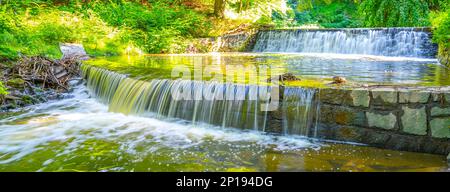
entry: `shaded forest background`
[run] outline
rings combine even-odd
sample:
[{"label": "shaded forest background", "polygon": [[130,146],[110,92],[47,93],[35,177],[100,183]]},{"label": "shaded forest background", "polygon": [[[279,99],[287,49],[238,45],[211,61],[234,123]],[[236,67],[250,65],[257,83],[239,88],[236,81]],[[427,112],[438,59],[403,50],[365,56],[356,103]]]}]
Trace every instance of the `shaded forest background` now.
[{"label": "shaded forest background", "polygon": [[55,58],[60,57],[58,42],[66,42],[83,43],[89,53],[93,55],[112,55],[146,53],[177,53],[185,51],[191,38],[219,36],[228,33],[262,27],[281,28],[299,27],[330,28],[363,27],[412,27],[433,26],[436,32],[435,39],[438,42],[448,43],[449,19],[448,0],[2,0],[0,6],[0,58],[7,59],[13,59],[25,55],[39,55]]}]

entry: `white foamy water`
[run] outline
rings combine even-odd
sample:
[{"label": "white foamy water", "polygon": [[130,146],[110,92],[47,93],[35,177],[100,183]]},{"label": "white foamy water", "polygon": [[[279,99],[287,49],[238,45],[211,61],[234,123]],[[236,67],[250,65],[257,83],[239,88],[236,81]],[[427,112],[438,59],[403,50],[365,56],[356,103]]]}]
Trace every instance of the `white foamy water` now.
[{"label": "white foamy water", "polygon": [[[120,150],[132,154],[136,153],[136,146],[145,147],[147,143],[158,143],[143,150],[149,152],[154,151],[156,146],[180,149],[194,147],[209,141],[225,143],[249,143],[263,147],[267,146],[279,150],[294,150],[309,147],[319,147],[319,145],[310,142],[302,137],[286,136],[273,136],[254,131],[245,131],[228,128],[223,128],[205,125],[193,125],[185,121],[175,120],[170,121],[151,118],[128,116],[118,113],[109,113],[107,107],[89,96],[84,87],[76,87],[73,98],[56,101],[29,107],[27,113],[0,120],[0,164],[10,163],[42,149],[53,142],[69,142],[59,155],[69,154],[78,148],[80,144],[88,140],[102,140],[111,141],[120,145]],[[52,163],[51,159],[46,163]]]},{"label": "white foamy water", "polygon": [[266,55],[267,53],[272,54],[287,55],[298,56],[311,57],[325,59],[337,59],[354,60],[375,61],[391,61],[396,62],[405,61],[426,62],[437,63],[437,59],[428,58],[408,57],[404,57],[382,56],[373,55],[357,54],[348,54],[326,53],[285,53],[269,52],[265,52]]},{"label": "white foamy water", "polygon": [[257,40],[253,52],[289,52],[312,53],[327,53],[350,54],[357,54],[385,56],[433,58],[436,51],[436,47],[432,45],[431,39],[429,33],[423,30],[412,28],[366,29],[357,29],[324,30],[284,30],[264,31],[258,32]]}]

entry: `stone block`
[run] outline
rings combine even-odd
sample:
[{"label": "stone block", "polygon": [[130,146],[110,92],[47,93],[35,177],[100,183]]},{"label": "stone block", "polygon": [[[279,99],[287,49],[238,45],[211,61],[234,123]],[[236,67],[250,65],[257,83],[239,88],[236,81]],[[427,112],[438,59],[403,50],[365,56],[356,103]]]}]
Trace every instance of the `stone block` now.
[{"label": "stone block", "polygon": [[430,96],[430,92],[420,91],[407,90],[405,91],[400,91],[399,94],[399,103],[427,103]]},{"label": "stone block", "polygon": [[321,116],[320,114],[319,120],[322,122],[332,124],[344,125],[348,125],[365,126],[365,113],[362,111],[347,107],[337,106],[327,105],[323,104],[325,105],[321,105],[320,112]]},{"label": "stone block", "polygon": [[432,119],[430,122],[431,133],[432,137],[439,138],[450,138],[450,118],[435,118],[437,119]]},{"label": "stone block", "polygon": [[450,107],[446,108],[442,108],[437,106],[435,108],[434,106],[431,110],[431,116],[450,116]]},{"label": "stone block", "polygon": [[366,112],[366,115],[369,127],[375,127],[390,130],[395,128],[397,122],[396,117],[393,113],[385,114],[381,114],[369,112]]},{"label": "stone block", "polygon": [[417,109],[404,106],[403,108],[402,106],[403,112],[403,114],[401,118],[402,122],[403,130],[404,132],[413,134],[418,135],[426,135],[427,133],[427,118],[425,108],[425,106],[422,107]]},{"label": "stone block", "polygon": [[369,91],[366,89],[355,89],[351,91],[350,95],[352,99],[352,106],[363,107],[369,107],[370,101]]},{"label": "stone block", "polygon": [[445,100],[447,103],[450,103],[450,93],[443,93]]},{"label": "stone block", "polygon": [[322,89],[319,93],[319,97],[320,101],[324,103],[335,104],[341,105],[341,104],[345,103],[345,101],[349,99],[349,90],[338,89],[334,89],[328,88],[330,89]]},{"label": "stone block", "polygon": [[389,105],[396,104],[398,101],[398,93],[395,89],[391,88],[376,88],[371,90],[374,101],[374,104],[379,105],[384,105],[388,104]]}]

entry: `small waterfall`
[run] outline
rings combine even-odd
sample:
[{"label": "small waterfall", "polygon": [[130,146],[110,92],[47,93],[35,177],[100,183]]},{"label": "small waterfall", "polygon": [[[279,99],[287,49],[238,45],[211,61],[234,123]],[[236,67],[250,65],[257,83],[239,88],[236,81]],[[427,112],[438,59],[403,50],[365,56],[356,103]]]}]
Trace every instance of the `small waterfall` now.
[{"label": "small waterfall", "polygon": [[[87,86],[91,93],[101,101],[109,106],[109,111],[144,116],[163,118],[174,118],[187,120],[196,123],[205,123],[218,126],[265,131],[268,112],[261,110],[263,102],[258,96],[261,92],[266,93],[270,92],[270,87],[262,87],[254,85],[249,85],[227,84],[215,82],[207,82],[184,80],[177,80],[157,79],[149,81],[136,80],[104,69],[83,65],[81,68],[84,79],[87,81]],[[175,95],[191,97],[188,99],[174,99],[171,90],[182,90],[182,95]]]},{"label": "small waterfall", "polygon": [[355,54],[389,56],[414,57],[418,57],[433,58],[436,54],[436,47],[431,41],[430,34],[425,29],[409,28],[388,28],[384,29],[350,29],[328,30],[280,30],[262,31],[258,33],[257,40],[253,50],[255,52],[288,52],[311,53]]},{"label": "small waterfall", "polygon": [[318,98],[319,94],[317,94],[319,90],[317,89],[303,88],[297,87],[295,88],[285,88],[283,95],[283,105],[282,110],[284,119],[283,120],[283,130],[284,134],[294,134],[299,135],[316,137],[316,134],[319,117],[320,109],[320,103],[318,102]]},{"label": "small waterfall", "polygon": [[[266,131],[270,113],[263,109],[265,101],[259,98],[260,93],[270,93],[270,87],[254,85],[248,85],[182,80],[155,79],[148,81],[136,80],[111,71],[83,64],[81,68],[83,78],[87,81],[87,86],[91,93],[103,103],[109,105],[109,111],[150,117],[176,119],[183,119],[195,123],[203,123],[217,126]],[[291,88],[285,87],[283,93],[283,105],[276,113],[282,113],[282,128],[284,134],[294,134],[308,136],[314,136],[310,130],[314,129],[317,124],[319,110],[317,89]],[[173,90],[183,90],[177,94],[173,95]]]}]

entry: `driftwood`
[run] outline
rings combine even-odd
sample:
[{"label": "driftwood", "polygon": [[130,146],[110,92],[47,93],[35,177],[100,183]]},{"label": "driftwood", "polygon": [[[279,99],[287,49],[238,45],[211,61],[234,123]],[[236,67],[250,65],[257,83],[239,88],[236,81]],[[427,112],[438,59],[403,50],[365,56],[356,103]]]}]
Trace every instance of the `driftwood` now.
[{"label": "driftwood", "polygon": [[77,58],[66,58],[59,60],[53,60],[43,57],[38,56],[36,57],[24,57],[20,59],[17,63],[12,69],[12,74],[17,76],[26,81],[28,85],[35,84],[42,84],[42,88],[50,88],[54,89],[58,91],[63,91],[68,90],[68,82],[72,77],[77,76],[79,72],[78,68],[79,66],[79,62]]}]

